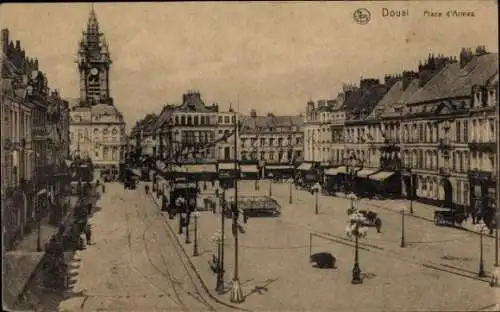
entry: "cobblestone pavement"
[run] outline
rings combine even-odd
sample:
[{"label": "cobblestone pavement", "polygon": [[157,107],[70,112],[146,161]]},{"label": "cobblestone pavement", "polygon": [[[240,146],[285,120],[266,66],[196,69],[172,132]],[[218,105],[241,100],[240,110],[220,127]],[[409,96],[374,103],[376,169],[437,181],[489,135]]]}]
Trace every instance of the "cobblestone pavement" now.
[{"label": "cobblestone pavement", "polygon": [[91,220],[94,244],[82,251],[78,251],[76,257],[80,258],[80,266],[77,271],[77,282],[72,291],[76,295],[62,302],[59,307],[59,311],[224,311],[225,307],[211,300],[204,291],[193,270],[189,265],[169,230],[161,213],[149,196],[145,194],[142,188],[135,190],[125,190],[120,183],[107,184],[106,192],[101,199],[100,205],[103,209],[95,214]]},{"label": "cobblestone pavement", "polygon": [[[293,204],[288,204],[289,188],[287,184],[273,183],[272,190],[274,198],[281,202],[283,213],[279,218],[250,218],[248,224],[244,225],[245,234],[240,235],[240,278],[246,300],[241,306],[260,311],[281,311],[285,310],[306,311],[417,311],[433,310],[444,311],[476,311],[491,308],[496,302],[494,291],[489,285],[490,278],[477,278],[479,260],[479,236],[472,233],[444,227],[438,227],[425,220],[407,217],[405,221],[407,248],[399,248],[401,233],[401,215],[390,210],[377,211],[383,220],[382,233],[370,230],[367,238],[361,241],[360,262],[365,278],[363,285],[354,285],[350,283],[353,260],[353,243],[345,235],[347,200],[343,198],[320,196],[320,215],[314,215],[314,195],[293,189]],[[216,278],[209,268],[208,262],[216,249],[212,236],[217,230],[217,216],[209,212],[202,212],[198,224],[200,257],[192,257],[192,261],[209,287],[215,289]],[[312,252],[325,251],[331,252],[337,257],[337,270],[321,270],[312,268],[308,260],[310,249],[309,232],[321,234],[312,238]],[[229,289],[233,273],[233,244],[230,221],[226,219],[225,265],[226,269],[225,280]],[[484,238],[484,257],[487,274],[491,275],[493,248],[493,239]],[[241,193],[268,194],[268,182],[261,182],[261,189],[256,193],[250,180],[240,183]],[[371,209],[368,202],[361,201],[360,208]],[[192,253],[193,245],[185,245],[186,251]],[[178,220],[171,220],[172,226],[176,226]],[[230,299],[227,292],[221,298]]]}]

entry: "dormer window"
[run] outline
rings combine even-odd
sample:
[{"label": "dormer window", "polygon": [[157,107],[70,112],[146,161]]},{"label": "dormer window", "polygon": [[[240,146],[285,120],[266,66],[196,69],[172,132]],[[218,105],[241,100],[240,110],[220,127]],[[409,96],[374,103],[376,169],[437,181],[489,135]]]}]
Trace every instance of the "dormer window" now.
[{"label": "dormer window", "polygon": [[488,106],[495,106],[496,100],[496,91],[494,87],[492,86],[491,86],[488,91]]},{"label": "dormer window", "polygon": [[473,87],[473,107],[478,107],[482,106],[481,90],[480,89],[478,86],[474,86],[476,87]]}]

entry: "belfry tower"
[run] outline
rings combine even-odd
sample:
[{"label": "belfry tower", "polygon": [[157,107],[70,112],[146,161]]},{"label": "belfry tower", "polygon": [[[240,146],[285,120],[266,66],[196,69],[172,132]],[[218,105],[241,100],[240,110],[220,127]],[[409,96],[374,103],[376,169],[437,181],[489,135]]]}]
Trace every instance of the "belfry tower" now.
[{"label": "belfry tower", "polygon": [[79,45],[77,60],[78,67],[80,75],[80,100],[87,105],[95,105],[101,103],[112,105],[114,104],[110,95],[109,76],[110,66],[112,62],[106,41],[103,33],[99,31],[99,24],[93,6],[88,19],[87,30],[82,33],[82,38]]}]

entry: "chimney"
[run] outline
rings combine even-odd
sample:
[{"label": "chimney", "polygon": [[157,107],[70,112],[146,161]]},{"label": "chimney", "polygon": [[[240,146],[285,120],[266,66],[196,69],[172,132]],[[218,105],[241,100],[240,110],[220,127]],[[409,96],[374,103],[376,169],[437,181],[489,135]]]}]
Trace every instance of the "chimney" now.
[{"label": "chimney", "polygon": [[384,83],[387,87],[387,89],[393,88],[392,87],[393,85],[400,80],[398,76],[396,75],[385,75],[384,78]]},{"label": "chimney", "polygon": [[257,113],[255,109],[251,109],[250,113],[250,117],[252,118],[256,118],[257,117]]},{"label": "chimney", "polygon": [[472,60],[473,56],[472,50],[470,48],[464,49],[466,48],[462,48],[459,56],[459,60],[460,68],[462,68],[464,67]]},{"label": "chimney", "polygon": [[476,48],[476,53],[475,51],[476,56],[481,56],[487,54],[488,54],[488,53],[485,46],[483,45],[478,45]]},{"label": "chimney", "polygon": [[21,52],[20,40],[16,40],[15,49],[19,52]]},{"label": "chimney", "polygon": [[411,82],[415,79],[419,78],[419,74],[413,71],[404,71],[402,77],[402,89],[405,90],[407,89]]},{"label": "chimney", "polygon": [[365,90],[373,86],[379,85],[381,80],[372,78],[368,78],[366,79],[361,79],[360,82],[360,88],[363,90]]},{"label": "chimney", "polygon": [[3,28],[1,32],[1,37],[2,51],[4,55],[7,55],[9,40],[9,31],[7,28]]},{"label": "chimney", "polygon": [[310,112],[314,111],[315,107],[315,103],[312,101],[308,101],[307,104],[306,109],[307,113],[312,113]]}]

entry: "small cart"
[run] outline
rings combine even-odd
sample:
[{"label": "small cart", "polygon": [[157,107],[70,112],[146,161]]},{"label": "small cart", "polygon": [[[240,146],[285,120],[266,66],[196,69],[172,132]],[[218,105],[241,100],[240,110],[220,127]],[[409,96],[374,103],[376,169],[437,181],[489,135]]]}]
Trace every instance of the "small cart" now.
[{"label": "small cart", "polygon": [[457,225],[461,225],[462,223],[466,218],[465,212],[461,212],[454,209],[446,208],[436,208],[434,211],[434,221],[435,225],[439,226],[444,225],[448,225],[452,226]]}]

